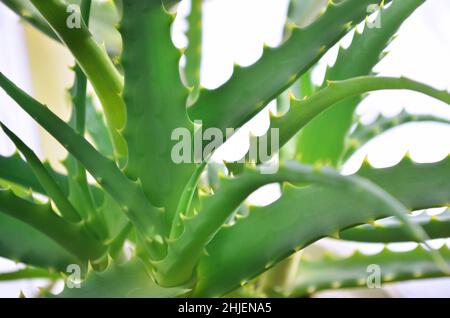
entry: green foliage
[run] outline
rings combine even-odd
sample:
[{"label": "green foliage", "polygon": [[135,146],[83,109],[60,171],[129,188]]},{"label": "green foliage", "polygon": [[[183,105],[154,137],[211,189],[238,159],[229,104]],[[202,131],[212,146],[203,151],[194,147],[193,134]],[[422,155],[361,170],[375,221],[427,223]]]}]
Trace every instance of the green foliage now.
[{"label": "green foliage", "polygon": [[[396,220],[390,218],[382,220],[371,225],[368,224],[346,230],[340,234],[340,237],[345,240],[368,242],[381,242],[385,243],[394,242],[404,242],[411,241],[411,238],[405,235],[404,226]],[[436,216],[430,216],[424,213],[417,216],[412,217],[412,221],[416,224],[419,224],[427,233],[431,239],[446,238],[450,229],[450,211],[447,209],[446,211]]]},{"label": "green foliage", "polygon": [[[325,79],[329,81],[345,80],[353,77],[369,75],[374,67],[384,55],[384,50],[404,20],[413,13],[415,9],[425,2],[425,0],[417,0],[413,1],[395,1],[386,9],[382,8],[379,13],[380,28],[372,27],[367,22],[362,33],[356,31],[349,49],[340,48],[336,62],[326,73]],[[306,163],[313,163],[317,161],[328,162],[334,166],[340,165],[346,135],[351,127],[355,109],[361,100],[361,96],[354,96],[338,103],[332,108],[325,111],[300,132],[298,137],[296,154],[297,158]],[[322,129],[326,126],[334,133],[330,134]],[[315,140],[321,140],[320,146]]]},{"label": "green foliage", "polygon": [[[43,278],[54,280],[63,278],[69,264],[78,264],[83,270],[82,289],[64,289],[59,297],[154,297],[247,295],[256,296],[305,296],[322,289],[360,286],[368,263],[378,263],[385,268],[382,277],[384,282],[448,275],[449,249],[429,250],[419,249],[404,253],[387,251],[371,256],[357,254],[345,259],[325,258],[317,260],[302,260],[295,253],[324,237],[365,242],[392,242],[415,241],[427,245],[428,238],[450,238],[448,211],[437,217],[409,216],[410,211],[448,206],[450,202],[450,157],[434,163],[416,163],[406,157],[393,167],[376,169],[366,161],[355,175],[345,176],[339,171],[343,162],[368,141],[387,130],[409,122],[428,121],[449,124],[446,119],[403,113],[393,118],[378,117],[372,124],[362,124],[355,120],[355,110],[364,95],[372,91],[405,89],[422,93],[450,105],[450,94],[407,78],[377,77],[372,71],[400,26],[425,0],[345,0],[329,4],[321,14],[322,2],[291,0],[283,43],[275,48],[265,48],[261,59],[249,67],[236,67],[231,79],[215,90],[201,89],[203,1],[191,0],[187,36],[189,43],[184,53],[176,49],[171,40],[171,28],[177,1],[133,0],[111,1],[1,0],[10,8],[35,27],[67,47],[76,60],[74,85],[70,90],[72,114],[68,122],[63,121],[48,108],[23,91],[0,72],[0,86],[12,99],[70,153],[64,161],[65,173],[60,173],[38,158],[25,143],[2,123],[2,128],[21,154],[0,158],[0,256],[26,264],[26,268],[17,272],[0,273],[0,280]],[[283,115],[271,115],[270,127],[279,129],[281,160],[278,171],[265,175],[259,159],[249,164],[199,162],[175,163],[171,152],[177,143],[172,134],[178,128],[190,134],[186,141],[193,147],[197,144],[194,120],[202,120],[202,129],[216,128],[220,131],[243,126],[275,98]],[[382,28],[365,28],[362,33],[356,32],[349,48],[340,50],[335,65],[328,69],[324,84],[316,88],[311,79],[312,69],[323,55],[366,18],[367,5],[382,4]],[[268,184],[280,184],[282,191],[278,200],[264,207],[251,206],[245,201],[253,192]],[[81,28],[68,28],[67,4],[81,4]],[[99,110],[87,92],[89,82],[102,105]],[[295,281],[285,281],[291,272],[298,272]],[[98,38],[106,39],[107,51],[98,44]],[[180,68],[182,54],[187,62]]]},{"label": "green foliage", "polygon": [[[303,259],[298,269],[298,276],[290,290],[279,291],[291,297],[303,297],[324,289],[332,289],[358,287],[363,287],[367,286],[367,271],[371,264],[377,264],[380,269],[380,283],[385,283],[415,279],[420,279],[438,277],[441,275],[439,270],[429,257],[428,251],[418,246],[416,249],[406,252],[396,252],[386,249],[379,253],[374,255],[367,255],[357,252],[350,256],[345,258],[329,255],[317,260],[311,260]],[[440,249],[441,254],[445,257],[446,261],[450,264],[450,249],[445,246]],[[368,283],[376,283],[373,281]]]}]

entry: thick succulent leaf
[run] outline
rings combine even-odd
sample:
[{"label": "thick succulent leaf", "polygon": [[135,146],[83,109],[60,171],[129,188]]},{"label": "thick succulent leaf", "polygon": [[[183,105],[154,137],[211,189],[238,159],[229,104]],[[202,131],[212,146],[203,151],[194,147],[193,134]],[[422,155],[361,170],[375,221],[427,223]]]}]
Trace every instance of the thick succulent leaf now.
[{"label": "thick succulent leaf", "polygon": [[227,83],[215,90],[207,91],[202,89],[198,100],[189,110],[190,117],[195,120],[202,120],[205,128],[213,127],[222,129],[239,127],[250,119],[279,94],[295,82],[298,77],[306,71],[325,54],[327,50],[348,32],[352,23],[356,24],[363,20],[367,12],[367,6],[371,4],[378,4],[382,1],[368,0],[348,0],[335,4],[330,2],[327,11],[312,24],[302,29],[295,27],[291,30],[291,37],[278,48],[266,48],[261,59],[250,67],[235,69],[233,76]]},{"label": "thick succulent leaf", "polygon": [[[304,297],[321,290],[342,288],[361,287],[367,287],[368,281],[373,284],[373,280],[369,281],[369,275],[373,272],[368,272],[369,266],[375,264],[379,266],[380,270],[380,283],[386,283],[416,279],[443,277],[447,276],[433,262],[427,250],[421,247],[415,249],[407,252],[396,252],[386,249],[379,253],[374,255],[365,255],[359,252],[344,258],[336,256],[328,256],[318,260],[311,260],[303,259],[300,263],[298,271],[298,276],[291,290],[279,291],[291,297]],[[450,265],[450,251],[448,247],[444,245],[439,251],[446,260]]]},{"label": "thick succulent leaf", "polygon": [[[441,91],[427,85],[406,78],[376,77],[367,76],[363,77],[356,77],[348,80],[333,82],[328,82],[326,87],[318,91],[309,98],[302,100],[298,100],[291,96],[291,106],[288,112],[280,117],[271,116],[270,131],[260,139],[267,140],[269,144],[273,139],[271,134],[274,129],[278,129],[280,147],[287,142],[301,129],[310,123],[316,117],[337,103],[351,97],[372,91],[381,90],[404,89],[419,92],[435,98],[445,103],[450,104],[450,93],[443,90]],[[331,129],[327,129],[328,134]]]},{"label": "thick succulent leaf", "polygon": [[124,98],[126,102],[128,118],[124,135],[127,141],[129,149],[129,160],[125,171],[133,179],[139,179],[148,198],[155,206],[166,208],[167,220],[171,221],[175,212],[178,199],[196,166],[189,164],[177,164],[171,159],[171,154],[175,141],[171,140],[173,131],[177,129],[186,129],[192,133],[193,125],[189,120],[186,113],[186,106],[188,91],[182,84],[179,72],[179,62],[181,54],[173,45],[170,35],[171,17],[165,10],[159,1],[139,1],[125,0],[123,4],[123,17],[120,29],[124,43],[122,62],[125,74],[125,83]]},{"label": "thick succulent leaf", "polygon": [[438,162],[432,163],[417,163],[411,160],[408,154],[397,165],[386,168],[376,168],[372,167],[366,158],[363,163],[357,174],[371,180],[382,188],[393,194],[406,206],[411,210],[417,210],[430,208],[447,206],[450,202],[450,180],[447,175],[450,170],[450,157],[448,156],[444,159]]},{"label": "thick succulent leaf", "polygon": [[[284,38],[289,38],[290,27],[289,27],[292,22],[296,24],[300,27],[304,27],[311,23],[316,18],[320,15],[320,11],[326,7],[327,1],[325,0],[291,0],[289,3],[286,26],[284,32]],[[311,74],[312,68],[309,71],[304,73],[290,88],[277,97],[277,113],[284,113],[288,111],[289,107],[289,94],[293,94],[300,99],[311,96],[315,88],[311,78]],[[291,144],[283,148],[281,154],[282,158],[287,160],[293,158],[294,148],[295,144]]]},{"label": "thick succulent leaf", "polygon": [[45,191],[55,203],[63,217],[68,220],[75,223],[81,220],[80,216],[71,203],[67,199],[65,195],[61,190],[58,185],[33,151],[10,130],[0,122],[0,126],[6,134],[16,146],[19,151],[23,154],[34,173]]},{"label": "thick succulent leaf", "polygon": [[118,131],[123,128],[126,120],[125,106],[121,96],[123,85],[122,78],[108,56],[105,50],[98,45],[83,21],[80,28],[71,28],[67,26],[67,20],[69,17],[67,10],[67,4],[61,0],[49,0],[45,1],[37,0],[30,0],[33,4],[45,18],[50,25],[73,54],[78,63],[85,73],[90,81],[101,102],[104,109],[114,146],[118,156],[126,156],[126,145],[122,137]]},{"label": "thick succulent leaf", "polygon": [[98,205],[97,210],[97,214],[103,217],[107,227],[107,231],[110,238],[114,238],[123,228],[128,222],[128,219],[126,218],[117,202],[107,193],[105,193],[103,199],[102,203]]},{"label": "thick succulent leaf", "polygon": [[[392,218],[389,218],[377,221],[373,224],[369,224],[363,225],[346,230],[340,233],[340,237],[345,240],[364,242],[386,243],[395,242],[404,242],[411,241],[411,237],[406,234],[403,224]],[[435,216],[431,216],[425,213],[412,217],[413,222],[420,225],[427,233],[430,239],[445,238],[450,238],[450,210],[448,209],[444,212]]]},{"label": "thick succulent leaf", "polygon": [[[46,195],[46,193],[39,181],[34,174],[30,166],[22,159],[18,153],[16,153],[9,157],[0,156],[0,178],[7,181],[21,186],[27,189],[32,189],[34,192]],[[44,163],[45,167],[50,173],[53,179],[55,179],[62,192],[67,195],[68,191],[68,182],[66,176],[57,173],[53,171],[49,164]]]},{"label": "thick succulent leaf", "polygon": [[101,273],[90,272],[85,281],[81,282],[81,288],[66,289],[56,297],[65,298],[106,298],[153,297],[157,298],[170,297],[175,297],[185,292],[185,290],[178,288],[167,289],[160,287],[154,283],[145,266],[139,259],[134,258],[126,264],[110,266],[105,272]]},{"label": "thick succulent leaf", "polygon": [[75,157],[79,160],[105,190],[121,205],[122,209],[130,220],[142,234],[146,240],[151,241],[154,237],[156,229],[161,231],[164,229],[161,211],[152,206],[147,200],[139,185],[133,182],[124,175],[118,168],[114,162],[108,159],[97,152],[92,145],[79,135],[68,125],[43,105],[38,102],[21,90],[10,81],[0,72],[0,85],[10,97],[11,97],[32,117],[55,138]]},{"label": "thick succulent leaf", "polygon": [[108,130],[104,120],[104,117],[102,112],[96,110],[92,98],[88,97],[86,101],[86,128],[87,132],[92,139],[98,151],[105,156],[111,158],[113,157],[113,148],[108,134]]},{"label": "thick succulent leaf", "polygon": [[11,260],[27,264],[32,266],[51,269],[64,272],[69,264],[80,264],[80,266],[85,267],[87,262],[81,260],[49,237],[27,224],[17,219],[0,212],[0,256]]},{"label": "thick succulent leaf", "polygon": [[[394,0],[389,7],[381,10],[381,24],[379,28],[366,25],[363,33],[356,32],[351,45],[348,49],[341,48],[334,66],[327,71],[325,79],[334,81],[343,80],[358,76],[369,75],[382,56],[383,51],[400,26],[425,0]],[[352,125],[354,111],[360,100],[359,95],[338,104],[322,113],[300,132],[297,142],[296,158],[305,163],[313,163],[317,161],[329,162],[334,166],[338,166],[344,149],[345,138]]]},{"label": "thick succulent leaf", "polygon": [[437,123],[450,124],[450,120],[444,118],[431,115],[417,114],[411,114],[404,110],[397,115],[392,117],[387,117],[380,115],[372,122],[369,124],[363,124],[359,120],[356,126],[348,137],[346,144],[346,148],[343,157],[344,162],[361,147],[372,139],[391,129],[407,123],[430,122]]},{"label": "thick succulent leaf", "polygon": [[[86,222],[86,226],[101,240],[107,240],[109,235],[104,217],[104,215],[97,213],[95,202],[89,187],[86,170],[81,162],[69,154],[64,162],[67,169],[69,182],[69,199],[80,213],[82,217]],[[75,76],[74,84],[70,90],[70,94],[72,103],[72,114],[70,122],[71,125],[79,135],[84,136],[86,131],[87,87],[87,79],[80,66],[76,65],[74,70]],[[81,15],[87,26],[89,25],[91,8],[92,3],[91,0],[82,0],[80,8]]]},{"label": "thick succulent leaf", "polygon": [[10,281],[27,279],[35,279],[35,278],[55,280],[61,278],[61,275],[53,272],[53,273],[47,270],[39,268],[26,268],[15,271],[9,272],[4,272],[0,273],[0,281]]},{"label": "thick succulent leaf", "polygon": [[191,10],[187,19],[188,25],[188,30],[186,34],[188,41],[188,45],[185,51],[186,64],[184,70],[184,74],[187,85],[193,89],[193,97],[195,100],[200,84],[200,77],[202,54],[202,33],[203,35],[202,24],[202,0],[191,0]]},{"label": "thick succulent leaf", "polygon": [[[45,191],[34,174],[30,166],[22,159],[18,153],[16,153],[8,157],[0,156],[0,179],[1,179],[24,188],[26,189],[30,189],[35,193],[46,195]],[[55,171],[48,162],[43,162],[44,166],[51,176],[56,182],[61,191],[67,196],[69,192],[68,187],[68,177]],[[96,186],[90,185],[91,192],[92,192],[96,202],[102,202],[103,198],[103,191]]]},{"label": "thick succulent leaf", "polygon": [[193,211],[192,207],[195,196],[198,192],[198,185],[200,181],[201,176],[204,170],[208,163],[205,161],[198,166],[186,185],[180,198],[178,204],[174,220],[173,220],[170,232],[169,239],[173,239],[177,237],[181,234],[183,228],[182,225],[182,218],[185,216],[190,216]]},{"label": "thick succulent leaf", "polygon": [[[249,170],[240,174],[237,178],[223,180],[219,191],[202,202],[202,211],[194,217],[182,217],[183,232],[177,237],[169,241],[167,256],[162,261],[154,263],[158,283],[164,286],[175,286],[185,283],[192,277],[192,273],[199,259],[203,253],[205,246],[221,228],[246,197],[263,185],[278,182],[289,182],[293,183],[310,182],[343,188],[348,195],[358,194],[366,204],[373,204],[387,215],[394,215],[404,222],[408,222],[406,217],[407,211],[398,202],[376,185],[356,177],[343,177],[336,172],[325,169],[316,169],[312,167],[291,163],[283,164],[277,173],[269,174],[262,174],[256,171]],[[423,242],[425,237],[419,227],[412,228],[409,221],[408,227],[412,236]],[[277,234],[274,229],[271,234]],[[279,252],[286,253],[290,250]]]},{"label": "thick succulent leaf", "polygon": [[10,190],[0,189],[0,212],[17,219],[31,226],[37,230],[43,233],[77,257],[86,260],[90,259],[95,260],[104,254],[105,247],[93,239],[84,229],[83,225],[70,223],[64,220],[54,212],[50,204],[40,204],[17,196]]},{"label": "thick succulent leaf", "polygon": [[[334,236],[342,230],[355,225],[367,223],[383,216],[385,212],[376,202],[367,202],[360,192],[356,195],[350,191],[339,186],[325,187],[311,185],[301,188],[285,187],[281,198],[269,206],[252,208],[248,217],[238,220],[234,225],[222,228],[207,246],[208,255],[203,255],[198,266],[197,274],[198,278],[197,295],[210,296],[217,296],[229,291],[248,281],[290,254],[325,236]],[[447,205],[450,200],[450,180],[448,176],[450,157],[440,162],[431,164],[418,164],[405,160],[397,166],[385,169],[376,169],[366,166],[358,173],[382,187],[410,209]]]}]

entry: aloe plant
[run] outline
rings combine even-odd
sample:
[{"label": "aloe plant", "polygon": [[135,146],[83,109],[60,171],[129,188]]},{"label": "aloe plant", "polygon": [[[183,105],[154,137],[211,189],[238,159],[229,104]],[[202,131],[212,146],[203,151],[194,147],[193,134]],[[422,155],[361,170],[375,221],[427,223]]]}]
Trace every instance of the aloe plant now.
[{"label": "aloe plant", "polygon": [[[342,164],[365,143],[388,129],[413,121],[449,122],[441,118],[403,113],[396,119],[378,118],[373,124],[361,125],[356,118],[355,109],[367,93],[379,90],[413,90],[450,105],[450,94],[410,79],[375,76],[373,70],[400,26],[426,0],[346,0],[331,2],[291,0],[283,43],[277,48],[265,47],[263,57],[247,68],[235,67],[232,77],[218,89],[208,90],[200,86],[200,69],[202,57],[202,0],[191,0],[187,49],[181,53],[171,42],[171,29],[178,1],[142,0],[97,1],[29,0],[1,0],[32,25],[69,49],[76,61],[74,86],[70,89],[72,116],[67,123],[0,73],[0,86],[26,112],[70,153],[64,162],[66,173],[61,173],[41,161],[25,143],[2,123],[3,130],[15,145],[18,153],[10,157],[0,157],[0,256],[26,264],[26,268],[17,272],[0,273],[0,280],[33,278],[64,279],[68,282],[59,297],[135,297],[306,296],[322,289],[364,286],[367,264],[378,264],[385,269],[381,279],[386,282],[448,275],[450,256],[446,248],[436,250],[420,248],[406,253],[387,251],[371,256],[357,254],[345,259],[328,258],[310,260],[299,257],[304,248],[324,237],[363,242],[418,242],[426,246],[428,238],[450,238],[450,223],[446,213],[431,219],[408,215],[411,211],[448,206],[450,199],[450,157],[434,163],[415,163],[407,156],[394,167],[377,169],[367,162],[352,176],[341,175]],[[193,155],[199,132],[213,129],[226,135],[217,145],[227,142],[229,129],[239,129],[275,99],[286,112],[272,115],[267,136],[252,138],[260,141],[276,134],[278,146],[290,147],[292,151],[272,151],[269,157],[280,156],[279,165],[274,173],[264,173],[261,168],[267,161],[261,155],[250,162],[217,164],[208,161],[216,147],[211,147],[200,161],[175,162],[172,155],[180,140],[173,139],[173,132],[180,128],[188,134],[189,155]],[[336,63],[328,69],[322,85],[314,85],[309,74],[322,56],[367,17],[368,7],[379,6],[380,28],[366,25],[363,32],[356,32],[349,48],[340,49]],[[282,185],[281,198],[265,207],[249,206],[247,197],[262,186],[275,183]],[[99,111],[85,89],[90,82],[102,106]],[[80,269],[80,288],[73,288],[71,270],[75,266]],[[80,14],[79,27],[68,27],[69,14]],[[98,43],[98,33],[107,38],[106,49]],[[66,8],[74,4],[79,5],[79,12],[72,13]],[[186,62],[180,71],[180,58],[184,55]],[[47,289],[41,296],[55,296]],[[209,146],[201,138],[200,147]]]}]

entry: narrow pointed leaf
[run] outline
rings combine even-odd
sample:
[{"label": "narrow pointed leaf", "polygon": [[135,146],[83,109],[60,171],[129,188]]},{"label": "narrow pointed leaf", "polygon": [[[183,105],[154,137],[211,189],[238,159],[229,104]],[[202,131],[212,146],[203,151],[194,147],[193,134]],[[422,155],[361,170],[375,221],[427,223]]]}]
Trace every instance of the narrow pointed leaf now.
[{"label": "narrow pointed leaf", "polygon": [[[214,195],[202,201],[202,210],[197,216],[183,219],[183,232],[176,238],[168,242],[168,251],[165,259],[155,263],[157,281],[164,286],[175,286],[187,282],[191,277],[196,264],[206,245],[222,227],[230,216],[239,206],[246,197],[263,185],[279,182],[289,182],[293,183],[306,182],[311,182],[345,189],[348,195],[357,194],[367,203],[375,204],[388,215],[393,215],[405,222],[409,222],[405,216],[407,212],[405,208],[388,194],[374,184],[356,177],[344,177],[335,172],[326,169],[316,170],[312,167],[287,163],[286,166],[281,166],[279,172],[272,174],[261,174],[255,171],[247,171],[235,179],[223,180],[220,190]],[[407,226],[410,230],[410,236],[422,241],[426,238],[418,227],[412,227],[410,222]]]},{"label": "narrow pointed leaf", "polygon": [[14,143],[19,151],[24,155],[37,178],[47,194],[51,197],[60,211],[63,217],[72,222],[79,222],[81,219],[79,214],[72,205],[66,198],[65,194],[61,191],[58,185],[32,150],[27,146],[11,131],[0,122],[1,127],[6,134]]},{"label": "narrow pointed leaf", "polygon": [[[346,230],[340,233],[340,237],[345,240],[364,242],[384,243],[397,242],[407,242],[412,240],[406,233],[403,224],[391,218],[376,221],[375,225],[364,225]],[[446,211],[436,216],[430,216],[425,213],[412,217],[411,218],[413,222],[420,225],[426,232],[430,239],[446,238],[450,238],[450,210],[447,209]]]},{"label": "narrow pointed leaf", "polygon": [[94,39],[83,21],[80,27],[71,27],[70,22],[72,12],[68,9],[68,5],[61,0],[49,0],[45,1],[37,0],[31,0],[33,4],[45,18],[50,25],[73,54],[78,63],[85,73],[93,86],[103,106],[109,126],[111,136],[118,156],[126,156],[126,145],[122,137],[118,131],[124,127],[126,119],[125,107],[121,95],[123,87],[123,81],[119,73],[108,56],[105,49],[101,48]]},{"label": "narrow pointed leaf", "polygon": [[172,158],[172,150],[176,142],[172,140],[172,133],[178,129],[189,133],[193,132],[193,125],[189,120],[186,113],[186,106],[188,91],[182,84],[179,71],[179,62],[181,54],[173,45],[170,34],[170,27],[173,20],[163,7],[159,1],[142,1],[124,0],[123,5],[123,17],[120,29],[124,43],[124,51],[122,57],[122,63],[125,74],[125,85],[124,96],[127,106],[128,119],[124,134],[129,148],[129,159],[125,170],[128,176],[133,179],[139,179],[146,195],[153,205],[165,208],[167,219],[170,223],[176,210],[178,200],[184,188],[195,168],[193,164],[186,163],[176,164]]},{"label": "narrow pointed leaf", "polygon": [[38,268],[25,268],[16,271],[8,272],[4,272],[0,273],[0,281],[9,281],[35,279],[37,278],[42,279],[47,279],[54,280],[62,278],[58,273],[52,273],[47,270]]},{"label": "narrow pointed leaf", "polygon": [[84,230],[83,226],[79,224],[75,225],[64,220],[57,215],[48,204],[41,204],[35,203],[17,196],[10,190],[0,189],[0,212],[15,218],[31,226],[37,230],[43,233],[79,258],[87,260],[92,259],[94,260],[99,257],[104,253],[105,247],[101,244],[97,242]]},{"label": "narrow pointed leaf", "polygon": [[[327,257],[319,260],[301,260],[298,272],[298,277],[291,290],[283,291],[291,297],[304,297],[321,290],[334,289],[338,288],[367,287],[368,283],[374,284],[373,280],[369,279],[368,269],[375,264],[380,268],[380,284],[416,279],[443,277],[447,277],[433,262],[427,250],[419,247],[411,251],[405,252],[397,252],[386,249],[379,253],[374,255],[365,255],[358,252],[351,256],[343,258],[336,256]],[[449,265],[450,263],[450,249],[444,245],[439,251],[444,257]]]},{"label": "narrow pointed leaf", "polygon": [[[223,228],[206,247],[209,255],[203,255],[198,266],[197,275],[198,279],[196,295],[217,296],[236,288],[242,283],[246,282],[284,258],[323,237],[333,235],[344,229],[360,224],[364,224],[381,217],[386,211],[375,202],[368,203],[360,193],[355,195],[339,186],[327,187],[313,185],[300,188],[286,187],[281,199],[268,206],[252,208],[248,217],[239,220],[232,226]],[[446,205],[450,202],[450,180],[445,172],[449,170],[450,158],[431,164],[419,164],[406,160],[394,167],[383,169],[377,169],[370,167],[362,168],[358,174],[379,185],[410,209],[416,209]]]},{"label": "narrow pointed leaf", "polygon": [[450,120],[444,118],[431,115],[415,114],[409,114],[404,110],[397,115],[392,117],[386,117],[382,115],[378,116],[371,124],[364,124],[359,121],[354,129],[348,137],[346,144],[346,148],[343,157],[344,162],[358,149],[374,138],[393,128],[409,123],[428,122],[450,124]]},{"label": "narrow pointed leaf", "polygon": [[[425,0],[394,0],[388,8],[382,7],[379,18],[380,27],[367,22],[363,33],[355,33],[352,43],[348,49],[341,48],[334,66],[328,69],[324,79],[331,81],[343,80],[358,76],[369,75],[376,64],[380,61],[384,50],[401,25]],[[354,111],[361,99],[359,95],[338,104],[322,113],[303,129],[298,137],[296,155],[298,159],[305,163],[313,163],[317,161],[329,162],[335,166],[339,166],[341,157],[344,150],[345,138],[352,125]],[[328,133],[333,130],[333,134]]]},{"label": "narrow pointed leaf", "polygon": [[[265,136],[261,137],[270,142],[272,139],[271,134],[274,128],[279,130],[279,142],[281,147],[287,142],[301,129],[307,125],[324,111],[335,106],[339,102],[348,98],[372,91],[383,90],[404,89],[422,93],[448,104],[450,104],[450,93],[443,90],[441,91],[429,86],[406,78],[376,77],[366,76],[368,77],[357,77],[347,80],[335,82],[328,82],[327,86],[317,92],[309,98],[302,100],[291,99],[291,107],[288,113],[280,117],[271,117],[271,128]],[[329,133],[329,128],[326,133]]]},{"label": "narrow pointed leaf", "polygon": [[202,37],[203,33],[202,16],[203,12],[202,7],[202,0],[191,0],[191,10],[187,19],[188,25],[188,30],[186,34],[188,41],[188,45],[185,51],[186,63],[184,70],[185,79],[189,87],[193,89],[194,100],[195,99],[200,85],[200,77],[202,54]]},{"label": "narrow pointed leaf", "polygon": [[[46,192],[34,174],[30,166],[22,159],[18,153],[17,153],[9,157],[0,156],[0,178],[21,186],[27,189],[31,188],[35,192],[46,195]],[[44,164],[51,175],[53,179],[55,179],[61,191],[67,196],[68,191],[68,182],[66,177],[55,172],[48,164]]]},{"label": "narrow pointed leaf", "polygon": [[101,155],[83,138],[79,135],[63,121],[47,108],[22,91],[5,77],[1,72],[0,74],[0,85],[5,91],[10,96],[32,117],[67,149],[71,154],[75,156],[96,179],[99,184],[114,197],[128,217],[147,239],[151,240],[157,229],[162,230],[163,229],[161,212],[150,204],[139,186],[123,175],[114,162]]},{"label": "narrow pointed leaf", "polygon": [[31,226],[17,219],[5,214],[0,213],[0,257],[8,259],[33,266],[64,272],[69,264],[78,264],[83,268],[87,267],[86,261],[81,260],[59,244]]},{"label": "narrow pointed leaf", "polygon": [[336,4],[330,3],[325,13],[312,24],[303,29],[295,27],[291,32],[290,38],[278,48],[266,48],[261,59],[251,66],[236,69],[231,79],[222,86],[217,89],[209,91],[204,90],[200,92],[199,100],[189,109],[190,117],[194,120],[202,120],[205,128],[214,127],[222,129],[239,127],[250,119],[279,94],[295,82],[297,78],[305,72],[325,54],[327,50],[346,34],[350,28],[350,24],[356,24],[363,20],[367,13],[367,6],[371,4],[378,4],[382,1],[368,0],[348,0]]}]

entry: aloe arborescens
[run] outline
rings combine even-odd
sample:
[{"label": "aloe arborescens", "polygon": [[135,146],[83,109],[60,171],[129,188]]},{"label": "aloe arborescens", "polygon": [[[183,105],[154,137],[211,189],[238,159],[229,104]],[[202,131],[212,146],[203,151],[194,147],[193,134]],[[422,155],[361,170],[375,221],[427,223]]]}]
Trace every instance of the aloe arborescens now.
[{"label": "aloe arborescens", "polygon": [[[363,144],[385,130],[410,121],[448,121],[430,116],[413,117],[403,112],[396,121],[380,118],[372,125],[354,124],[354,112],[363,95],[371,91],[404,89],[416,91],[450,104],[450,94],[409,79],[373,76],[372,70],[382,57],[384,50],[400,26],[426,0],[344,0],[328,4],[321,14],[307,1],[291,0],[284,42],[277,48],[265,48],[263,56],[254,64],[245,68],[235,67],[232,78],[214,91],[200,88],[202,0],[191,0],[185,67],[179,70],[181,54],[173,45],[170,32],[177,1],[129,0],[102,3],[88,0],[79,1],[81,23],[77,26],[68,27],[69,4],[61,0],[1,1],[33,25],[69,49],[76,61],[74,85],[70,92],[73,108],[70,122],[64,121],[0,73],[0,87],[70,153],[64,163],[68,173],[62,175],[43,162],[12,131],[2,124],[3,129],[23,156],[0,157],[0,256],[27,264],[27,268],[18,272],[0,274],[0,280],[41,277],[53,280],[64,277],[70,264],[80,266],[81,288],[66,288],[59,296],[75,297],[82,296],[146,297],[247,295],[262,296],[306,296],[320,289],[363,286],[366,264],[384,265],[383,280],[392,281],[446,275],[450,256],[447,248],[431,251],[420,248],[403,254],[387,251],[371,256],[356,254],[345,259],[326,258],[312,261],[289,257],[321,238],[328,236],[362,242],[424,242],[430,238],[450,237],[450,223],[446,212],[440,218],[409,217],[408,211],[448,206],[450,200],[449,157],[437,163],[419,164],[406,157],[393,168],[376,169],[366,162],[354,176],[342,176],[339,171],[343,163]],[[281,152],[279,166],[272,174],[262,173],[259,168],[265,161],[259,157],[250,164],[226,164],[218,169],[207,161],[177,162],[173,160],[174,130],[182,128],[188,133],[191,145],[195,145],[196,121],[201,122],[202,130],[213,129],[226,135],[227,130],[241,127],[277,97],[280,106],[288,89],[295,93],[289,95],[289,109],[283,114],[271,114],[270,126],[277,131],[277,141],[282,147],[292,140],[294,155]],[[310,80],[310,70],[324,54],[366,17],[368,7],[379,6],[380,27],[365,26],[363,33],[356,32],[349,48],[340,50],[335,64],[327,70],[324,84],[316,88]],[[276,202],[264,207],[250,207],[244,202],[252,192],[270,183],[282,183],[282,195]],[[89,28],[90,24],[101,25],[109,32],[121,32],[122,47],[109,43],[106,50],[97,43]],[[106,6],[121,18],[115,30],[109,15],[96,14],[93,6]],[[86,90],[88,80],[99,98],[103,110],[98,112]],[[370,224],[383,217],[382,227]],[[114,62],[116,54],[120,54],[120,68]],[[289,271],[297,277],[285,281]],[[127,254],[125,246],[132,246],[131,256]],[[120,284],[112,285],[107,282],[118,280]],[[89,182],[88,173],[96,180]]]}]

